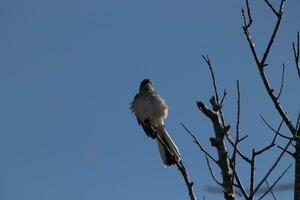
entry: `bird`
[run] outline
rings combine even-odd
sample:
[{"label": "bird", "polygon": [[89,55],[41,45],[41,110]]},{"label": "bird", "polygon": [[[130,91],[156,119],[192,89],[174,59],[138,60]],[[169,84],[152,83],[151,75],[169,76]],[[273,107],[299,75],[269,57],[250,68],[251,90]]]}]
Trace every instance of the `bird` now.
[{"label": "bird", "polygon": [[157,141],[158,147],[163,165],[166,167],[178,164],[181,160],[181,156],[179,152],[178,148],[170,136],[166,129],[164,125],[164,121],[167,117],[168,113],[168,107],[164,99],[161,98],[155,90],[150,79],[146,78],[147,79],[142,80],[139,87],[139,92],[135,96],[132,102],[130,107],[131,111],[135,114],[138,124],[142,127],[147,136]]}]

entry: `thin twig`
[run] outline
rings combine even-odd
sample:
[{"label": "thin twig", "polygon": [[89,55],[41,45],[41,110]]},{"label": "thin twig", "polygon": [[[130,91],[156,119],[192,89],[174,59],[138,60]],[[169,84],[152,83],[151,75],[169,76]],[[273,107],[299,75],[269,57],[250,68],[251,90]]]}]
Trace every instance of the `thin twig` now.
[{"label": "thin twig", "polygon": [[220,105],[223,105],[223,103],[227,94],[226,89],[224,89],[223,96],[220,102]]},{"label": "thin twig", "polygon": [[249,4],[249,0],[246,0],[247,15],[248,19],[248,24],[246,18],[246,17],[244,13],[244,12],[243,8],[242,11],[244,22],[244,26],[248,29],[251,25],[253,21],[252,19],[250,6]]},{"label": "thin twig", "polygon": [[237,172],[237,170],[234,170],[235,178],[237,182],[237,183],[236,187],[239,188],[241,192],[245,199],[248,199],[248,195],[243,185]]},{"label": "thin twig", "polygon": [[[275,133],[275,134],[270,144],[260,150],[256,151],[255,152],[255,156],[256,156],[263,153],[267,150],[268,150],[274,146],[275,146],[275,142],[277,137],[280,133],[280,130],[282,126],[283,122],[283,119],[279,125],[278,129],[276,130],[271,127],[265,120],[260,113],[261,120],[262,119],[268,126],[268,127],[272,129]],[[289,139],[291,139],[290,137]]]},{"label": "thin twig", "polygon": [[[277,131],[265,120],[261,114],[260,113],[260,117],[265,124],[276,134],[278,133],[278,135],[288,140],[289,140],[293,137],[290,137],[286,136],[278,131]],[[284,122],[284,120],[282,120],[279,126],[279,130]]]},{"label": "thin twig", "polygon": [[240,190],[245,199],[249,198],[248,197],[248,196],[241,181],[240,180],[238,173],[237,175],[236,164],[236,157],[238,149],[238,145],[242,140],[246,138],[246,136],[241,139],[240,138],[240,100],[240,91],[239,82],[237,79],[237,113],[236,132],[236,136],[234,146],[233,154],[231,160],[231,167],[233,171],[232,181],[233,183],[235,178],[237,182],[237,186]]},{"label": "thin twig", "polygon": [[299,59],[300,55],[299,57],[300,51],[300,43],[299,30],[297,33],[297,43],[295,44],[294,42],[292,43],[294,56],[295,64],[298,74],[299,79],[300,77],[300,70]]},{"label": "thin twig", "polygon": [[[238,150],[238,144],[244,139],[239,139],[239,125],[237,124],[241,123],[239,121],[240,110],[239,101],[239,97],[238,98],[238,118],[237,123],[236,136],[235,145],[233,151],[234,151],[232,156],[231,163],[232,163],[231,166],[233,167],[231,167],[233,171],[232,182],[234,182],[233,180],[235,179],[237,182],[236,187],[239,188],[243,195],[245,199],[248,199],[248,196],[246,191],[242,183],[238,174],[237,175],[236,162],[236,157]],[[238,96],[239,96],[239,92],[238,91]],[[246,138],[245,136],[244,138]],[[238,89],[239,91],[239,88]]]},{"label": "thin twig", "polygon": [[285,149],[280,146],[278,144],[277,147],[278,148],[287,153],[294,158],[295,158],[295,153],[292,153],[292,152],[288,150],[283,150]]},{"label": "thin twig", "polygon": [[162,144],[172,157],[175,162],[176,165],[178,169],[181,173],[184,179],[186,186],[188,189],[190,200],[196,200],[196,197],[194,193],[193,188],[194,183],[191,181],[190,181],[189,177],[188,172],[187,172],[182,160],[179,160],[175,159],[174,155],[167,145],[165,143],[157,133],[157,138],[160,142]]},{"label": "thin twig", "polygon": [[299,137],[300,131],[300,111],[298,114],[296,125],[296,130]]},{"label": "thin twig", "polygon": [[286,145],[280,154],[277,158],[273,165],[271,167],[265,175],[261,180],[256,187],[253,192],[255,194],[259,189],[264,182],[269,176],[275,168],[281,159],[283,155],[294,139],[295,135]]},{"label": "thin twig", "polygon": [[272,5],[271,2],[270,4],[268,0],[264,0],[265,2],[270,8],[274,14],[278,17],[279,14]]},{"label": "thin twig", "polygon": [[273,90],[270,85],[265,73],[264,68],[267,64],[266,65],[266,60],[268,56],[272,46],[282,20],[283,10],[285,0],[281,0],[280,7],[278,13],[276,24],[268,43],[266,48],[263,54],[261,61],[258,57],[255,47],[254,42],[252,41],[250,33],[247,26],[243,26],[244,33],[248,42],[250,48],[255,61],[257,66],[262,80],[264,84],[265,88],[273,103],[276,109],[282,118],[292,134],[293,135],[294,135],[296,131],[291,122],[287,116],[281,105],[276,97],[273,93]]},{"label": "thin twig", "polygon": [[260,199],[264,198],[265,195],[269,193],[280,180],[289,169],[291,168],[292,164],[290,164],[282,173],[277,179],[269,188],[258,200],[262,200]]},{"label": "thin twig", "polygon": [[222,183],[219,181],[215,175],[215,174],[212,169],[210,165],[210,163],[207,155],[205,155],[205,157],[207,162],[208,168],[213,179],[219,186],[223,187]]},{"label": "thin twig", "polygon": [[279,9],[279,13],[278,11],[276,15],[277,17],[277,22],[274,29],[270,39],[267,46],[266,50],[264,52],[263,57],[261,61],[261,67],[262,69],[265,65],[265,62],[267,58],[273,43],[274,43],[274,40],[277,34],[279,27],[280,26],[283,12],[283,8],[285,0],[281,0],[280,8]]},{"label": "thin twig", "polygon": [[210,155],[211,154],[207,152],[202,146],[194,134],[182,123],[180,123],[183,128],[188,132],[193,139],[193,141],[206,156],[207,156],[217,164],[218,164],[218,161]]},{"label": "thin twig", "polygon": [[[234,145],[233,154],[231,160],[232,164],[232,168],[235,172],[236,169],[236,156],[237,152],[238,144],[240,140],[239,138],[240,136],[240,127],[239,129],[240,123],[240,93],[239,82],[237,79],[237,114],[236,131],[236,136]],[[233,181],[235,177],[235,173],[234,173],[232,177],[232,181]]]},{"label": "thin twig", "polygon": [[[250,164],[251,162],[250,158],[249,158],[240,151],[239,148],[236,148],[236,150],[239,156],[245,161]],[[229,136],[231,135],[226,135],[226,137],[228,141],[231,145],[234,149],[234,143],[231,137]]]},{"label": "thin twig", "polygon": [[215,95],[217,102],[219,102],[218,92],[217,90],[216,81],[213,69],[209,56],[207,54],[206,56],[202,55],[203,58],[207,64],[210,70],[213,82],[213,84]]},{"label": "thin twig", "polygon": [[[255,151],[255,156],[259,155],[263,153],[268,150],[274,146],[275,146],[274,139],[269,145],[265,147],[258,151]],[[277,136],[276,134],[274,138],[278,137]]]},{"label": "thin twig", "polygon": [[276,98],[279,99],[282,92],[283,87],[284,83],[285,68],[285,64],[283,62],[282,66],[283,64],[282,71],[282,75],[280,89],[279,93]]},{"label": "thin twig", "polygon": [[269,185],[268,181],[266,179],[265,183],[266,182],[267,187],[270,191],[271,195],[272,196],[274,200],[276,200],[276,198],[272,190]]},{"label": "thin twig", "polygon": [[240,138],[238,142],[240,143],[241,142],[249,136],[247,135],[243,136],[242,138]]},{"label": "thin twig", "polygon": [[263,153],[271,148],[275,145],[275,141],[278,135],[279,135],[279,131],[281,127],[281,123],[280,125],[277,132],[274,136],[270,144],[258,151],[255,151],[255,156],[259,155]]},{"label": "thin twig", "polygon": [[253,199],[254,193],[255,195],[254,188],[254,180],[255,176],[254,178],[255,168],[255,151],[256,150],[252,149],[252,154],[250,166],[250,186],[249,197],[250,195],[249,199]]}]

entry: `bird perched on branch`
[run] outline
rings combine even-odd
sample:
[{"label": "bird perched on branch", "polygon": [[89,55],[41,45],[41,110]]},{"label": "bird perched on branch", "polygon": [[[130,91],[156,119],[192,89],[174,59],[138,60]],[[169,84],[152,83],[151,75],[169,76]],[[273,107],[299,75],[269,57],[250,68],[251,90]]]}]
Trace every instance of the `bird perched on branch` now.
[{"label": "bird perched on branch", "polygon": [[181,157],[178,149],[176,145],[171,138],[164,126],[164,121],[168,114],[168,107],[166,103],[157,93],[154,88],[150,79],[144,79],[140,84],[139,90],[131,104],[130,108],[135,115],[137,119],[139,125],[141,125],[147,136],[157,140],[158,146],[162,161],[165,166],[170,166],[175,164],[180,161]]}]

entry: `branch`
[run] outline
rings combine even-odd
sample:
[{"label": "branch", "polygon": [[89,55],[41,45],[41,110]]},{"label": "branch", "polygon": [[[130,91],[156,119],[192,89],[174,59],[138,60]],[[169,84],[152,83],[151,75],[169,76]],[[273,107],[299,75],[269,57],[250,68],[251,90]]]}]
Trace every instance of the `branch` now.
[{"label": "branch", "polygon": [[[278,130],[270,143],[270,144],[260,150],[256,151],[253,148],[252,152],[252,156],[250,164],[250,194],[250,198],[251,200],[256,192],[254,189],[254,180],[255,164],[255,160],[258,155],[260,155],[266,151],[270,149],[275,145],[275,141],[279,133],[282,123],[281,123],[278,129]],[[274,164],[271,168],[274,166],[274,168],[275,168]],[[266,176],[265,178],[267,178]]]},{"label": "branch", "polygon": [[249,191],[250,198],[248,199],[253,199],[254,193],[255,195],[254,188],[254,180],[255,164],[255,151],[256,150],[252,149],[252,154],[250,166],[250,193]]},{"label": "branch", "polygon": [[209,154],[202,146],[198,140],[192,132],[182,123],[180,123],[183,128],[188,132],[193,139],[193,141],[206,156],[207,156],[217,164],[218,164],[218,161]]},{"label": "branch", "polygon": [[193,185],[194,183],[190,181],[188,174],[184,165],[181,159],[178,164],[178,162],[176,162],[176,164],[178,169],[181,173],[184,178],[185,183],[188,189],[189,193],[190,200],[196,200],[196,197],[193,190]]},{"label": "branch", "polygon": [[221,122],[222,120],[222,125],[225,126],[225,123],[223,115],[221,108],[222,108],[222,104],[225,98],[226,94],[226,90],[224,90],[224,94],[222,99],[220,103],[219,99],[218,90],[216,82],[215,74],[213,68],[213,67],[208,55],[206,55],[206,58],[203,54],[202,56],[203,58],[207,64],[209,68],[211,75],[211,76],[213,83],[214,91],[215,95],[213,99],[212,97],[210,101],[213,106],[213,110],[215,111],[219,111],[220,112]]},{"label": "branch", "polygon": [[258,199],[260,200],[267,194],[271,191],[272,191],[272,190],[276,184],[277,184],[287,171],[291,168],[292,164],[290,164],[282,173],[277,179],[271,186],[272,187],[268,187],[270,188]]},{"label": "branch", "polygon": [[272,5],[273,4],[270,4],[268,0],[264,0],[265,2],[270,8],[274,14],[278,17],[279,17],[279,14]]},{"label": "branch", "polygon": [[292,153],[292,152],[288,150],[284,150],[284,148],[280,147],[282,146],[277,145],[278,148],[287,153],[294,158],[296,158],[296,153]]},{"label": "branch", "polygon": [[284,148],[274,163],[271,167],[266,174],[258,184],[254,190],[253,193],[255,194],[261,186],[266,180],[271,173],[277,165],[281,159],[283,155],[294,139],[295,138],[295,134],[294,137],[289,140],[289,141]]},{"label": "branch", "polygon": [[227,94],[226,89],[224,89],[223,96],[220,102],[220,105],[223,105],[223,103]]},{"label": "branch", "polygon": [[205,155],[206,160],[207,162],[208,168],[213,179],[219,186],[223,187],[222,183],[217,179],[210,165],[209,160],[207,155]]},{"label": "branch", "polygon": [[236,137],[234,145],[234,149],[232,157],[233,167],[235,169],[236,156],[238,144],[240,140],[240,127],[239,129],[240,123],[240,93],[239,82],[237,79],[237,115],[236,132]]},{"label": "branch", "polygon": [[237,79],[237,115],[236,132],[236,136],[234,146],[233,154],[231,160],[231,167],[234,172],[232,178],[232,182],[234,182],[234,177],[235,179],[236,177],[239,188],[242,192],[242,193],[247,200],[247,195],[240,181],[238,175],[237,177],[236,168],[236,158],[238,146],[238,144],[240,141],[240,127],[239,129],[240,123],[240,93],[239,82]]},{"label": "branch", "polygon": [[[223,185],[222,184],[220,185],[220,181],[218,181],[215,175],[212,170],[211,166],[210,166],[208,158],[209,158],[213,161],[219,166],[219,162],[208,153],[202,146],[198,140],[192,132],[182,123],[181,122],[182,127],[188,132],[193,139],[193,141],[205,155],[205,156],[207,160],[207,164],[210,172],[213,178],[217,184],[221,186],[223,189]],[[238,175],[235,169],[234,170],[235,178],[237,181],[237,186],[240,190],[245,198],[246,200],[248,197],[246,191],[244,188],[243,184],[242,184]],[[243,138],[239,140],[240,142]],[[246,137],[245,135],[244,139]]]},{"label": "branch", "polygon": [[213,83],[213,84],[215,95],[217,102],[219,102],[218,91],[217,89],[215,76],[211,62],[209,57],[207,54],[206,56],[202,55],[203,58],[207,64],[210,70],[211,75]]},{"label": "branch", "polygon": [[215,138],[210,138],[211,144],[212,146],[216,147],[216,148],[218,152],[218,164],[220,168],[222,173],[223,183],[222,185],[224,190],[223,189],[225,199],[230,200],[234,200],[235,198],[234,188],[232,180],[233,172],[233,171],[230,166],[230,161],[228,157],[228,152],[225,145],[224,140],[224,136],[228,134],[227,133],[229,130],[230,126],[223,126],[223,122],[221,120],[219,116],[220,114],[220,109],[217,109],[217,103],[214,97],[212,97],[210,101],[211,104],[213,108],[213,110],[210,109],[206,106],[200,101],[197,102],[197,105],[200,111],[206,116],[210,119],[213,125],[215,134]]},{"label": "branch", "polygon": [[285,66],[283,62],[282,73],[281,84],[279,93],[276,98],[279,99],[282,92],[283,87],[284,83],[285,68]]},{"label": "branch", "polygon": [[[249,164],[251,163],[251,160],[241,152],[238,148],[237,146],[236,150],[238,154],[243,160]],[[228,141],[231,145],[234,149],[234,143],[232,139],[229,134],[226,134],[226,137]],[[242,138],[238,141],[241,141],[247,137],[249,136],[246,136]]]},{"label": "branch", "polygon": [[272,190],[269,185],[268,181],[266,179],[266,184],[268,189],[269,189],[272,196],[274,200],[276,200],[276,198]]},{"label": "branch", "polygon": [[[292,135],[296,134],[296,131],[286,114],[278,100],[278,98],[274,95],[273,91],[265,74],[264,67],[267,66],[266,61],[267,58],[269,54],[271,48],[274,42],[274,40],[277,34],[279,27],[280,26],[283,14],[283,9],[285,0],[281,0],[280,7],[278,12],[276,11],[277,15],[276,13],[277,20],[273,31],[266,48],[263,54],[261,61],[258,57],[255,47],[254,43],[251,38],[251,35],[248,29],[249,29],[250,25],[248,26],[243,26],[244,33],[248,42],[250,48],[255,61],[266,90],[272,101],[276,109],[282,118],[292,134]],[[250,9],[247,5],[247,10],[250,14]],[[271,9],[274,8],[267,3],[268,1],[265,2],[268,4]],[[245,15],[243,14],[244,22],[245,20]],[[246,0],[247,4],[249,2]]]},{"label": "branch", "polygon": [[254,152],[255,156],[259,155],[263,153],[271,148],[275,145],[275,141],[277,137],[279,134],[279,132],[281,128],[283,122],[281,122],[276,132],[276,133],[273,138],[270,144],[258,151],[256,151]]},{"label": "branch", "polygon": [[248,18],[248,22],[247,23],[246,17],[244,11],[244,9],[242,9],[242,13],[244,21],[244,27],[248,29],[251,25],[253,21],[252,19],[251,12],[249,4],[249,2],[250,1],[246,0],[247,14]]},{"label": "branch", "polygon": [[[281,0],[281,2],[280,7],[278,13],[276,10],[276,13],[277,21],[274,29],[268,44],[265,51],[263,55],[263,57],[261,61],[261,66],[264,66],[269,53],[272,46],[280,25],[283,14],[283,8],[285,0]],[[274,9],[273,6],[272,8]]]},{"label": "branch", "polygon": [[239,175],[238,175],[236,170],[234,170],[235,178],[237,182],[237,183],[236,187],[240,189],[241,192],[245,199],[248,199],[249,198],[245,189],[239,177]]},{"label": "branch", "polygon": [[300,77],[300,70],[299,59],[300,49],[299,34],[299,30],[297,33],[297,44],[293,43],[295,42],[292,43],[294,56],[295,64],[298,74],[299,79]]},{"label": "branch", "polygon": [[157,135],[157,139],[160,141],[170,154],[175,162],[176,165],[178,169],[181,173],[184,179],[186,186],[188,189],[190,200],[196,200],[196,197],[193,191],[193,185],[194,183],[190,181],[188,173],[182,161],[183,160],[178,160],[174,158],[174,154],[172,152],[162,139],[160,138],[159,134],[155,134]]},{"label": "branch", "polygon": [[[260,117],[265,124],[276,134],[278,133],[278,135],[286,139],[290,140],[292,137],[290,137],[286,136],[278,131],[277,131],[272,127],[270,127],[272,126],[268,124],[261,114],[260,113]],[[280,129],[283,124],[284,121],[282,120],[280,124],[278,129]]]},{"label": "branch", "polygon": [[300,111],[298,114],[296,125],[296,130],[298,135],[300,135]]}]

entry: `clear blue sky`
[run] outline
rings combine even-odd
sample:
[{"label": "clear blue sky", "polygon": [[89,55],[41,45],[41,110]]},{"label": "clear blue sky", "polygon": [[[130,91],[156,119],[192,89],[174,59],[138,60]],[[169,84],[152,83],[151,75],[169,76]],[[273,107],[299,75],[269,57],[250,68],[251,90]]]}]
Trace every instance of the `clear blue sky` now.
[{"label": "clear blue sky", "polygon": [[[263,88],[241,28],[242,20],[240,11],[244,1],[238,0],[228,2],[193,0],[189,1],[165,0],[140,1],[135,0],[50,0],[2,0],[0,4],[0,94],[0,200],[80,200],[135,199],[151,200],[156,199],[189,199],[181,176],[175,168],[162,168],[155,142],[146,137],[129,110],[129,104],[137,91],[140,80],[146,77],[151,78],[157,90],[169,105],[169,116],[166,122],[166,126],[179,147],[184,161],[192,179],[195,183],[194,188],[198,198],[215,199],[220,197],[205,190],[205,186],[214,184],[209,174],[203,155],[194,145],[179,123],[182,122],[193,131],[208,150],[215,154],[215,150],[208,143],[213,132],[210,122],[196,109],[195,102],[199,98],[207,103],[213,92],[208,69],[201,58],[201,54],[209,54],[215,66],[220,90],[227,88],[228,94],[224,108],[225,120],[235,127],[236,100],[235,81],[240,80],[242,95],[241,133],[249,136],[242,148],[248,155],[253,147],[258,148],[270,141],[272,134],[258,118],[260,112],[275,126],[280,120]],[[274,88],[278,91],[282,61],[286,63],[286,82],[281,102],[294,122],[299,108],[299,83],[292,57],[291,43],[300,29],[300,3],[295,0],[288,0],[286,6],[286,13],[269,61],[270,65],[267,70]],[[252,4],[254,19],[253,36],[256,41],[258,50],[262,52],[274,23],[274,18],[270,10],[262,3]],[[258,177],[268,168],[278,150],[275,150],[259,162],[257,170]],[[286,156],[276,172],[277,175],[293,161]],[[249,174],[245,165],[241,164],[239,171],[247,184]],[[291,199],[292,191],[277,194],[278,199]],[[282,181],[290,183],[293,179],[293,168]]]}]

